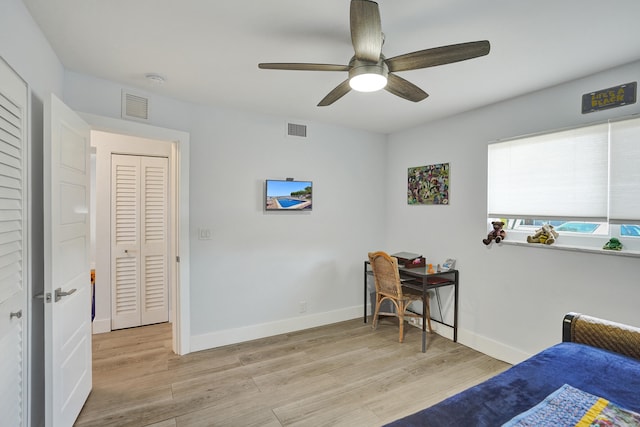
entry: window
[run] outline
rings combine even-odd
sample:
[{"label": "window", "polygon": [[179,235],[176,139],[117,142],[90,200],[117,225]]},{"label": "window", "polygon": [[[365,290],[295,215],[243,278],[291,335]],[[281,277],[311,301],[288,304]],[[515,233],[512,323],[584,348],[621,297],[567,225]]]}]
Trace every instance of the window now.
[{"label": "window", "polygon": [[523,240],[543,224],[550,223],[561,235],[558,244],[574,247],[600,248],[611,237],[620,237],[625,249],[640,251],[640,143],[640,118],[633,118],[492,143],[488,147],[488,217],[506,219],[507,229],[515,232],[516,240]]}]

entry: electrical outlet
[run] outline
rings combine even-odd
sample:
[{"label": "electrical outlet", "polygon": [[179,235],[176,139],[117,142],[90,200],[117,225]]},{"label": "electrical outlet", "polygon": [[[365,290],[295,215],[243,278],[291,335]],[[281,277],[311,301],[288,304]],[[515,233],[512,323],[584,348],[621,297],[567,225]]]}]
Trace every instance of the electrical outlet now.
[{"label": "electrical outlet", "polygon": [[307,310],[307,302],[305,301],[300,301],[299,304],[299,313],[305,313]]},{"label": "electrical outlet", "polygon": [[207,228],[199,228],[198,231],[198,236],[199,240],[210,240],[211,238],[211,230]]}]

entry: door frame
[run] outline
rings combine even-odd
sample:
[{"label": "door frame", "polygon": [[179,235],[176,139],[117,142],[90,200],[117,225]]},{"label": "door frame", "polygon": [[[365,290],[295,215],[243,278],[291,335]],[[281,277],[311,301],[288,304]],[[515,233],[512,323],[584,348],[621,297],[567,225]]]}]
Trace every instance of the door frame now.
[{"label": "door frame", "polygon": [[[169,282],[171,298],[170,317],[172,324],[172,350],[181,356],[190,352],[189,277],[189,134],[185,132],[152,126],[145,124],[83,113],[78,114],[96,131],[166,142],[169,146],[170,155],[169,159],[171,196],[172,202],[170,208],[170,248],[169,259],[171,260]],[[101,248],[110,248],[110,228],[107,223],[102,225],[98,215],[96,226],[96,287],[101,282],[110,284],[110,257],[101,254]],[[111,168],[111,153],[128,154],[142,154],[134,148],[116,147],[99,154],[96,159],[96,173],[103,173],[105,167]],[[94,333],[109,331],[94,324]],[[101,161],[109,164],[101,165]],[[100,190],[96,196],[100,197]]]}]

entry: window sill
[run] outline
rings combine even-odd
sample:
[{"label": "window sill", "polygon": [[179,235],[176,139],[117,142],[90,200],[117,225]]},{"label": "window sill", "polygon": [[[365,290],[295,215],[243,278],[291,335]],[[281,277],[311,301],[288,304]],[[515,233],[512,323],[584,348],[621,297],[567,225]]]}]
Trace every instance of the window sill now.
[{"label": "window sill", "polygon": [[600,249],[596,248],[564,245],[555,243],[550,245],[535,243],[530,243],[510,240],[510,241],[505,239],[497,245],[503,245],[524,246],[532,248],[547,250],[560,250],[578,252],[583,252],[604,255],[608,255],[628,257],[640,258],[640,251],[622,249],[621,251]]}]

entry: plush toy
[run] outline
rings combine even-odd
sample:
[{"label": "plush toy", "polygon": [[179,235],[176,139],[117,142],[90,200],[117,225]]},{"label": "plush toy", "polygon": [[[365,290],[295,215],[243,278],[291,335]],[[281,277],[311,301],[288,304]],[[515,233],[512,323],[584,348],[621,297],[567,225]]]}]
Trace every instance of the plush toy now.
[{"label": "plush toy", "polygon": [[619,239],[612,237],[603,247],[603,249],[608,250],[621,250],[623,246]]},{"label": "plush toy", "polygon": [[538,243],[545,244],[549,245],[554,243],[556,238],[560,235],[555,231],[553,226],[549,224],[544,224],[541,228],[537,230],[533,236],[527,236],[527,243]]},{"label": "plush toy", "polygon": [[500,221],[493,221],[492,223],[493,229],[488,235],[486,239],[483,239],[483,243],[488,246],[494,239],[497,244],[506,237],[506,232],[501,228],[504,226],[504,222]]}]

